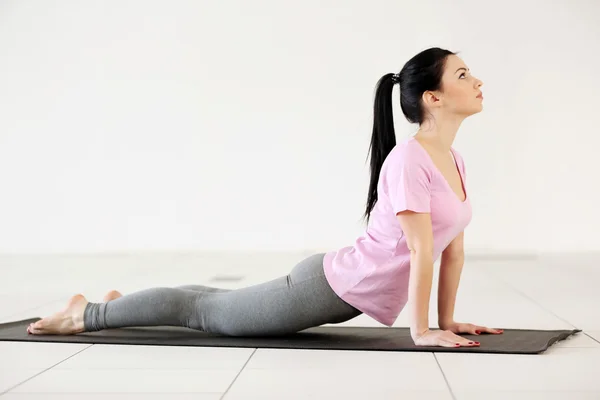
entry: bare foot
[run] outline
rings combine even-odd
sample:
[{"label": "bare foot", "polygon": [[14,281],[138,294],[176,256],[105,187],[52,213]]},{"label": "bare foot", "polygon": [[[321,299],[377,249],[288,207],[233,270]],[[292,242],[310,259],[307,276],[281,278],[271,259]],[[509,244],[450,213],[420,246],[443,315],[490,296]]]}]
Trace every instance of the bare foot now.
[{"label": "bare foot", "polygon": [[112,290],[105,295],[103,299],[103,302],[108,302],[112,300],[114,300],[123,296],[121,293],[115,290]]},{"label": "bare foot", "polygon": [[83,321],[84,311],[88,302],[84,296],[79,294],[72,297],[63,311],[54,314],[29,325],[28,329],[28,333],[36,335],[50,335],[54,334],[63,335],[80,333],[84,331],[84,325]]}]

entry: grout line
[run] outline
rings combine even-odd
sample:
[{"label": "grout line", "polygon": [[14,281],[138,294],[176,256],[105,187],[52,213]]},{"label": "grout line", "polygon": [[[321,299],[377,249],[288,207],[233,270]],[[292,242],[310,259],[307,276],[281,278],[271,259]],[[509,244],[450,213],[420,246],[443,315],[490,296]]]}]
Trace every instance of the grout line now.
[{"label": "grout line", "polygon": [[594,341],[598,343],[600,343],[600,340],[599,340],[585,332],[585,331],[580,332],[587,336]]},{"label": "grout line", "polygon": [[234,378],[231,383],[227,388],[225,392],[222,395],[219,400],[223,400],[226,395],[236,381],[247,365],[251,359],[258,349],[259,348],[255,348],[254,350],[242,367],[239,372]]},{"label": "grout line", "polygon": [[46,372],[60,364],[73,357],[88,349],[94,345],[92,344],[88,346],[75,353],[70,356],[47,368],[40,372],[21,382],[13,386],[2,392],[0,392],[0,396],[1,396],[29,381],[38,376]]},{"label": "grout line", "polygon": [[578,329],[576,326],[545,306],[535,299],[519,289],[513,288],[515,292],[516,292],[539,307],[543,310],[549,313],[563,322],[570,325],[574,329]]},{"label": "grout line", "polygon": [[523,297],[531,301],[543,310],[549,313],[558,319],[564,322],[569,325],[574,329],[578,329],[576,326],[569,321],[555,313],[548,308],[525,293],[520,290],[515,288],[514,290]]},{"label": "grout line", "polygon": [[450,393],[453,400],[456,400],[456,396],[454,394],[447,378],[440,364],[435,352],[432,353],[435,360],[446,383],[448,389]]},{"label": "grout line", "polygon": [[530,301],[537,306],[563,322],[569,325],[574,329],[579,329],[573,324],[569,321],[562,317],[558,315],[542,304],[530,296],[520,289],[514,286],[509,283],[504,279],[497,276],[486,271],[486,274],[500,282],[512,290],[519,295]]}]

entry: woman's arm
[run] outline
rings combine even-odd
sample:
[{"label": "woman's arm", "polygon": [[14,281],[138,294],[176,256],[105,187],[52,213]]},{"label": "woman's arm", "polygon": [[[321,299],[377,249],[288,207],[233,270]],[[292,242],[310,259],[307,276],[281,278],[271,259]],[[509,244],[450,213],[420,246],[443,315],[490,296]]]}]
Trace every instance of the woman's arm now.
[{"label": "woman's arm", "polygon": [[476,325],[468,323],[461,323],[454,321],[454,310],[459,283],[465,259],[464,252],[464,233],[461,232],[444,250],[442,254],[438,287],[438,324],[440,329],[450,331],[456,334],[463,333],[478,335],[482,333],[501,334],[503,330]]},{"label": "woman's arm", "polygon": [[433,235],[432,231],[431,218],[429,213],[418,213],[410,211],[405,211],[398,214],[396,214],[405,235],[410,254],[409,302],[408,302],[411,318],[410,327],[412,339],[416,339],[429,329],[429,307],[433,273]]},{"label": "woman's arm", "polygon": [[454,321],[454,312],[457,292],[464,263],[464,232],[461,232],[446,248],[442,253],[438,286],[438,324],[441,329],[447,329]]}]

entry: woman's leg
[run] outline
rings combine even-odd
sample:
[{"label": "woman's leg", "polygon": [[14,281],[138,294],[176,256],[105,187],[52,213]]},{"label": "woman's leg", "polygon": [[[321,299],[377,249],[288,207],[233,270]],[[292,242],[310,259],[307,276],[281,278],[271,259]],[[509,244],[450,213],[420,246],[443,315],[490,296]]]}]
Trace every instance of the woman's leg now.
[{"label": "woman's leg", "polygon": [[234,289],[227,289],[212,287],[200,285],[182,285],[184,286],[179,286],[175,287],[176,289],[191,290],[191,291],[208,293],[227,292],[232,290]]},{"label": "woman's leg", "polygon": [[[264,283],[235,290],[213,291],[195,291],[178,288],[153,288],[130,294],[106,303],[86,303],[82,318],[83,324],[78,331],[91,331],[132,326],[183,326],[207,332],[229,335],[274,335],[290,333],[327,323],[338,323],[357,317],[360,312],[340,299],[330,288],[323,273],[323,254],[316,254],[305,259],[296,265],[289,275]],[[46,324],[33,329],[33,333],[52,333],[52,321],[48,320]],[[65,333],[64,329],[57,333]]]},{"label": "woman's leg", "polygon": [[329,323],[339,323],[352,319],[362,313],[342,300],[333,291],[326,280],[323,269],[323,254],[315,254],[299,262],[288,275],[268,282],[224,293],[206,296],[203,302],[204,307],[199,307],[196,318],[191,321],[205,331],[232,336],[284,335]]},{"label": "woman's leg", "polygon": [[[226,292],[232,289],[225,289],[219,288],[200,285],[185,285],[181,286],[178,286],[174,288],[189,290],[199,292]],[[114,290],[109,291],[103,298],[103,302],[113,301],[123,296],[121,292]]]}]

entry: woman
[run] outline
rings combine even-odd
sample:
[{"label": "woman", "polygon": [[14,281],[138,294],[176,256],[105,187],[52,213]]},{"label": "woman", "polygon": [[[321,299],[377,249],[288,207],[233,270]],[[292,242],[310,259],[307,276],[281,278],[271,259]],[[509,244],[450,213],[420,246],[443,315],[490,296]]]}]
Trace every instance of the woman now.
[{"label": "woman", "polygon": [[[483,332],[497,334],[503,331],[475,325],[456,323],[453,318],[455,299],[463,262],[463,231],[471,219],[470,199],[465,187],[465,168],[462,157],[451,146],[463,119],[482,110],[481,81],[472,76],[462,60],[455,53],[439,48],[430,48],[410,59],[398,74],[385,74],[378,83],[374,107],[374,125],[371,142],[371,177],[366,210],[367,230],[353,245],[327,253],[315,254],[299,262],[287,276],[253,286],[232,290],[195,286],[147,289],[124,296],[114,291],[106,295],[104,303],[90,303],[81,295],[74,296],[63,311],[31,324],[28,328],[29,334],[68,334],[131,326],[181,326],[218,334],[241,336],[289,334],[320,325],[342,323],[363,313],[390,327],[407,303],[411,316],[411,335],[416,345],[453,347],[480,345],[461,337],[460,333],[479,334]],[[400,104],[405,118],[421,127],[414,137],[396,144],[393,120],[392,91],[397,83],[400,88]],[[434,261],[441,256],[438,303],[438,330],[429,330],[428,314]]]}]

